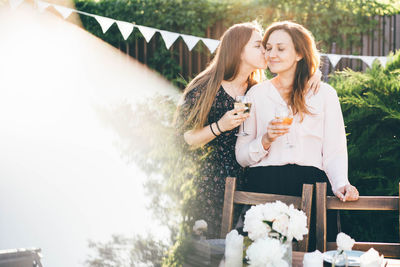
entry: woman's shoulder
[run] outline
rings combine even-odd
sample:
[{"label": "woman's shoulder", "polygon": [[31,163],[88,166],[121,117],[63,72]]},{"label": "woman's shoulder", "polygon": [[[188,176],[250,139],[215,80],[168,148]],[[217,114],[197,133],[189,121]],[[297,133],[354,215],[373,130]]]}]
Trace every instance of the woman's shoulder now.
[{"label": "woman's shoulder", "polygon": [[337,97],[337,92],[332,86],[327,83],[323,82],[321,82],[321,85],[318,93],[323,94],[321,95],[325,98]]},{"label": "woman's shoulder", "polygon": [[192,98],[196,99],[199,98],[202,91],[204,87],[205,86],[199,85],[198,85],[194,87],[189,90],[185,93],[185,100],[188,99],[194,99]]},{"label": "woman's shoulder", "polygon": [[272,89],[271,85],[272,86],[271,82],[269,80],[265,80],[265,81],[259,83],[251,87],[247,93],[248,96],[258,96],[262,94],[266,94]]}]

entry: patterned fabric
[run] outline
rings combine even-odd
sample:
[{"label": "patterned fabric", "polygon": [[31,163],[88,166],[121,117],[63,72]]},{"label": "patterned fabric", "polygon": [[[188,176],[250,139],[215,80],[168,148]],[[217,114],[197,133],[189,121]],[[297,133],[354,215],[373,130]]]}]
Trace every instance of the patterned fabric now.
[{"label": "patterned fabric", "polygon": [[[222,210],[224,198],[225,178],[229,176],[238,178],[237,183],[238,188],[242,187],[243,182],[242,178],[243,174],[243,169],[237,162],[235,156],[236,134],[240,128],[238,127],[230,131],[225,132],[220,135],[207,144],[201,149],[194,150],[186,149],[187,153],[198,158],[200,176],[194,179],[197,192],[194,214],[195,220],[204,219],[208,224],[208,233],[207,238],[216,238],[220,236],[220,230],[222,215]],[[234,108],[234,99],[221,87],[218,91],[208,117],[208,125],[219,120],[226,112]],[[186,95],[185,100],[180,109],[177,123],[178,127],[182,125],[184,121],[200,96],[200,88],[196,88]],[[181,129],[179,133],[183,139],[183,133],[191,127],[185,129]],[[207,156],[203,157],[207,151]]]}]

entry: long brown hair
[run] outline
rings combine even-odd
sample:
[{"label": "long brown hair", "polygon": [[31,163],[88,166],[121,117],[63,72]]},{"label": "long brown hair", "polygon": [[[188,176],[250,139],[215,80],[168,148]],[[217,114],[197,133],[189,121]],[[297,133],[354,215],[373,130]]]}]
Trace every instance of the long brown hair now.
[{"label": "long brown hair", "polygon": [[279,30],[283,30],[290,35],[297,53],[303,58],[298,61],[293,82],[293,88],[289,95],[289,104],[295,114],[299,113],[302,119],[305,114],[311,114],[305,102],[305,95],[308,89],[307,82],[316,71],[318,69],[320,62],[320,58],[312,33],[301,25],[293,22],[285,21],[274,23],[268,27],[264,35],[262,43],[265,47],[272,32]]},{"label": "long brown hair", "polygon": [[[184,91],[183,98],[192,90],[196,88],[200,89],[200,95],[190,112],[183,125],[184,128],[188,126],[194,129],[200,129],[206,124],[208,115],[223,80],[230,81],[234,80],[238,74],[241,61],[240,60],[242,51],[244,47],[250,39],[253,31],[259,31],[261,34],[261,29],[256,22],[248,22],[246,23],[236,24],[230,27],[222,36],[215,56],[206,69],[196,76],[188,85]],[[262,81],[264,74],[262,70],[256,70],[248,77],[248,87]]]}]

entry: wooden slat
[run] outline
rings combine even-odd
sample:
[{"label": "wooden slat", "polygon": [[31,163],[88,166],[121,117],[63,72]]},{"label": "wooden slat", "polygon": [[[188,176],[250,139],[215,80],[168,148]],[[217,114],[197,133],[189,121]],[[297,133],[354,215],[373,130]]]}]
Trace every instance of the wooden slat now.
[{"label": "wooden slat", "polygon": [[274,202],[278,200],[283,202],[287,204],[293,204],[296,209],[300,209],[301,207],[301,197],[289,196],[278,195],[272,194],[267,194],[248,192],[240,191],[236,191],[234,197],[234,202],[238,204],[255,205],[260,204],[264,204],[267,202]]},{"label": "wooden slat", "polygon": [[399,206],[398,197],[392,196],[394,197],[388,196],[360,196],[358,201],[350,202],[344,202],[340,201],[337,197],[328,196],[326,206],[327,204],[327,209],[342,210],[398,210]]},{"label": "wooden slat", "polygon": [[225,238],[227,234],[231,229],[232,227],[233,215],[234,195],[236,187],[236,178],[228,177],[226,179],[225,188],[224,201],[222,218],[221,231],[221,238]]},{"label": "wooden slat", "polygon": [[[310,184],[303,184],[302,194],[301,205],[301,210],[306,214],[307,218],[307,229],[310,229],[311,215],[312,202],[313,188],[314,186]],[[302,241],[299,241],[297,246],[297,250],[302,251],[308,251],[309,239],[309,234],[308,234],[304,236]]]},{"label": "wooden slat", "polygon": [[326,247],[326,225],[327,221],[326,208],[326,183],[317,183],[316,186],[316,248],[322,252],[325,252],[327,248]]},{"label": "wooden slat", "polygon": [[143,39],[143,53],[144,57],[143,60],[144,64],[148,65],[147,64],[147,43],[144,37]]}]

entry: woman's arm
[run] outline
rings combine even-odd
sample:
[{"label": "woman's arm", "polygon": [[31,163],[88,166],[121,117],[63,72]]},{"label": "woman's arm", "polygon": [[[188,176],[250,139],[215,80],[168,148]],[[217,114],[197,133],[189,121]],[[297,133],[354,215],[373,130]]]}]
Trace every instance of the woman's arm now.
[{"label": "woman's arm", "polygon": [[186,143],[191,146],[196,147],[202,146],[202,145],[206,144],[211,141],[219,135],[221,134],[217,129],[216,123],[212,123],[211,125],[208,125],[198,130],[190,130],[185,132],[183,136]]},{"label": "woman's arm", "polygon": [[348,176],[348,162],[347,149],[346,136],[343,117],[338,97],[335,90],[330,87],[326,91],[324,110],[324,128],[323,151],[322,150],[323,158],[323,167],[331,183],[332,189],[336,196],[343,201],[350,200],[358,200],[358,192],[356,188],[349,183]]},{"label": "woman's arm", "polygon": [[237,127],[245,120],[249,117],[249,113],[242,113],[246,108],[238,108],[226,112],[222,118],[216,122],[210,124],[200,129],[193,130],[189,130],[184,133],[184,138],[185,142],[191,146],[195,147],[199,147],[208,143],[218,136],[223,132],[231,130]]}]

